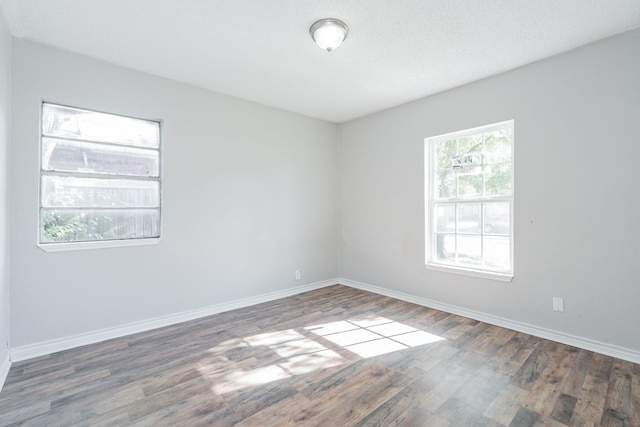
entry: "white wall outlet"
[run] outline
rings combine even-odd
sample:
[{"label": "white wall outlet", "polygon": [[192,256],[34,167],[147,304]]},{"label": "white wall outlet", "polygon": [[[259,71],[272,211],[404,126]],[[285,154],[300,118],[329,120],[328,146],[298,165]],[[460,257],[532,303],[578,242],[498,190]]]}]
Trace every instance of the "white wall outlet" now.
[{"label": "white wall outlet", "polygon": [[296,270],[295,273],[295,280],[301,280],[302,276],[302,271],[300,270]]},{"label": "white wall outlet", "polygon": [[564,312],[564,302],[563,298],[557,297],[553,297],[552,300],[552,306],[554,311],[560,312]]}]

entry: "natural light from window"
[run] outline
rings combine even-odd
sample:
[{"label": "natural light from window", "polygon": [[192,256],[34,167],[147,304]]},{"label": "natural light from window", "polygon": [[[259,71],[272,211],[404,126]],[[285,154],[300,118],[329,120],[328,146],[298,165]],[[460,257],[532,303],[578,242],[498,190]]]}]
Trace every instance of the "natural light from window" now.
[{"label": "natural light from window", "polygon": [[48,103],[42,103],[42,118],[40,186],[40,244],[43,249],[62,245],[68,248],[90,242],[108,242],[115,243],[156,239],[160,237],[161,182],[160,175],[160,122],[144,120]]},{"label": "natural light from window", "polygon": [[349,320],[308,327],[304,328],[362,357],[366,358],[439,341],[445,339],[427,332],[381,317],[377,317],[369,320]]},{"label": "natural light from window", "polygon": [[[210,378],[214,383],[212,390],[220,394],[227,393],[261,385],[284,379],[350,363],[354,358],[368,358],[433,343],[444,340],[444,338],[387,318],[372,316],[360,319],[352,319],[308,326],[303,328],[288,329],[227,340],[208,351],[213,355],[219,357],[215,363],[204,364],[197,369],[203,377]],[[351,357],[339,354],[346,350]],[[274,361],[268,364],[264,363],[265,359]]]},{"label": "natural light from window", "polygon": [[513,274],[513,180],[514,172],[513,157],[514,121],[509,121],[425,139],[425,250],[427,267],[497,278],[503,280],[510,280]]}]

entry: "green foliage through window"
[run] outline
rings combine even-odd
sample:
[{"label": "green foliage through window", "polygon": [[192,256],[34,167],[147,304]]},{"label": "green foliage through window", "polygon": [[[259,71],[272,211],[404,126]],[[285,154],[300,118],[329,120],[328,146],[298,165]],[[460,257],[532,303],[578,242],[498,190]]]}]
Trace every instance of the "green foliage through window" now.
[{"label": "green foliage through window", "polygon": [[137,119],[58,105],[43,103],[42,109],[40,228],[40,244],[152,238],[160,236],[160,123],[153,121]]},{"label": "green foliage through window", "polygon": [[512,121],[426,139],[425,149],[428,154],[427,182],[429,206],[427,213],[427,224],[429,235],[427,249],[428,263],[456,266],[477,270],[503,273],[512,271],[512,225],[513,165],[512,158],[513,136],[513,122]]}]

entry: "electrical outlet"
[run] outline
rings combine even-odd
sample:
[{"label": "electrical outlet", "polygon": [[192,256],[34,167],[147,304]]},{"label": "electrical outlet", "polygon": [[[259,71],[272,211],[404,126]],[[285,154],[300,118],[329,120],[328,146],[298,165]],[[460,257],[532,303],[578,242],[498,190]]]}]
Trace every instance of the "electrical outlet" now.
[{"label": "electrical outlet", "polygon": [[301,280],[302,276],[302,271],[300,270],[296,270],[295,273],[295,280]]},{"label": "electrical outlet", "polygon": [[552,306],[554,311],[560,312],[564,312],[564,303],[563,298],[557,297],[553,297],[552,300]]}]

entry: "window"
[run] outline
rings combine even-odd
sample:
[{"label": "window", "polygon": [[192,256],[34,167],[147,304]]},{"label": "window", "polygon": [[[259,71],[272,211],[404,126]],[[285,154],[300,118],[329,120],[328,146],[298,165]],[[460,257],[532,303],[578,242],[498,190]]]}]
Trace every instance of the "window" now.
[{"label": "window", "polygon": [[[94,246],[116,246],[134,242],[138,244],[149,243],[160,236],[160,123],[47,103],[42,103],[42,116],[40,190],[40,227],[39,244],[44,249],[77,249]],[[108,242],[101,245],[94,242]]]},{"label": "window", "polygon": [[426,220],[426,263],[428,268],[441,269],[510,281],[513,274],[513,163],[512,159],[514,132],[513,120],[487,126],[425,139]]}]

